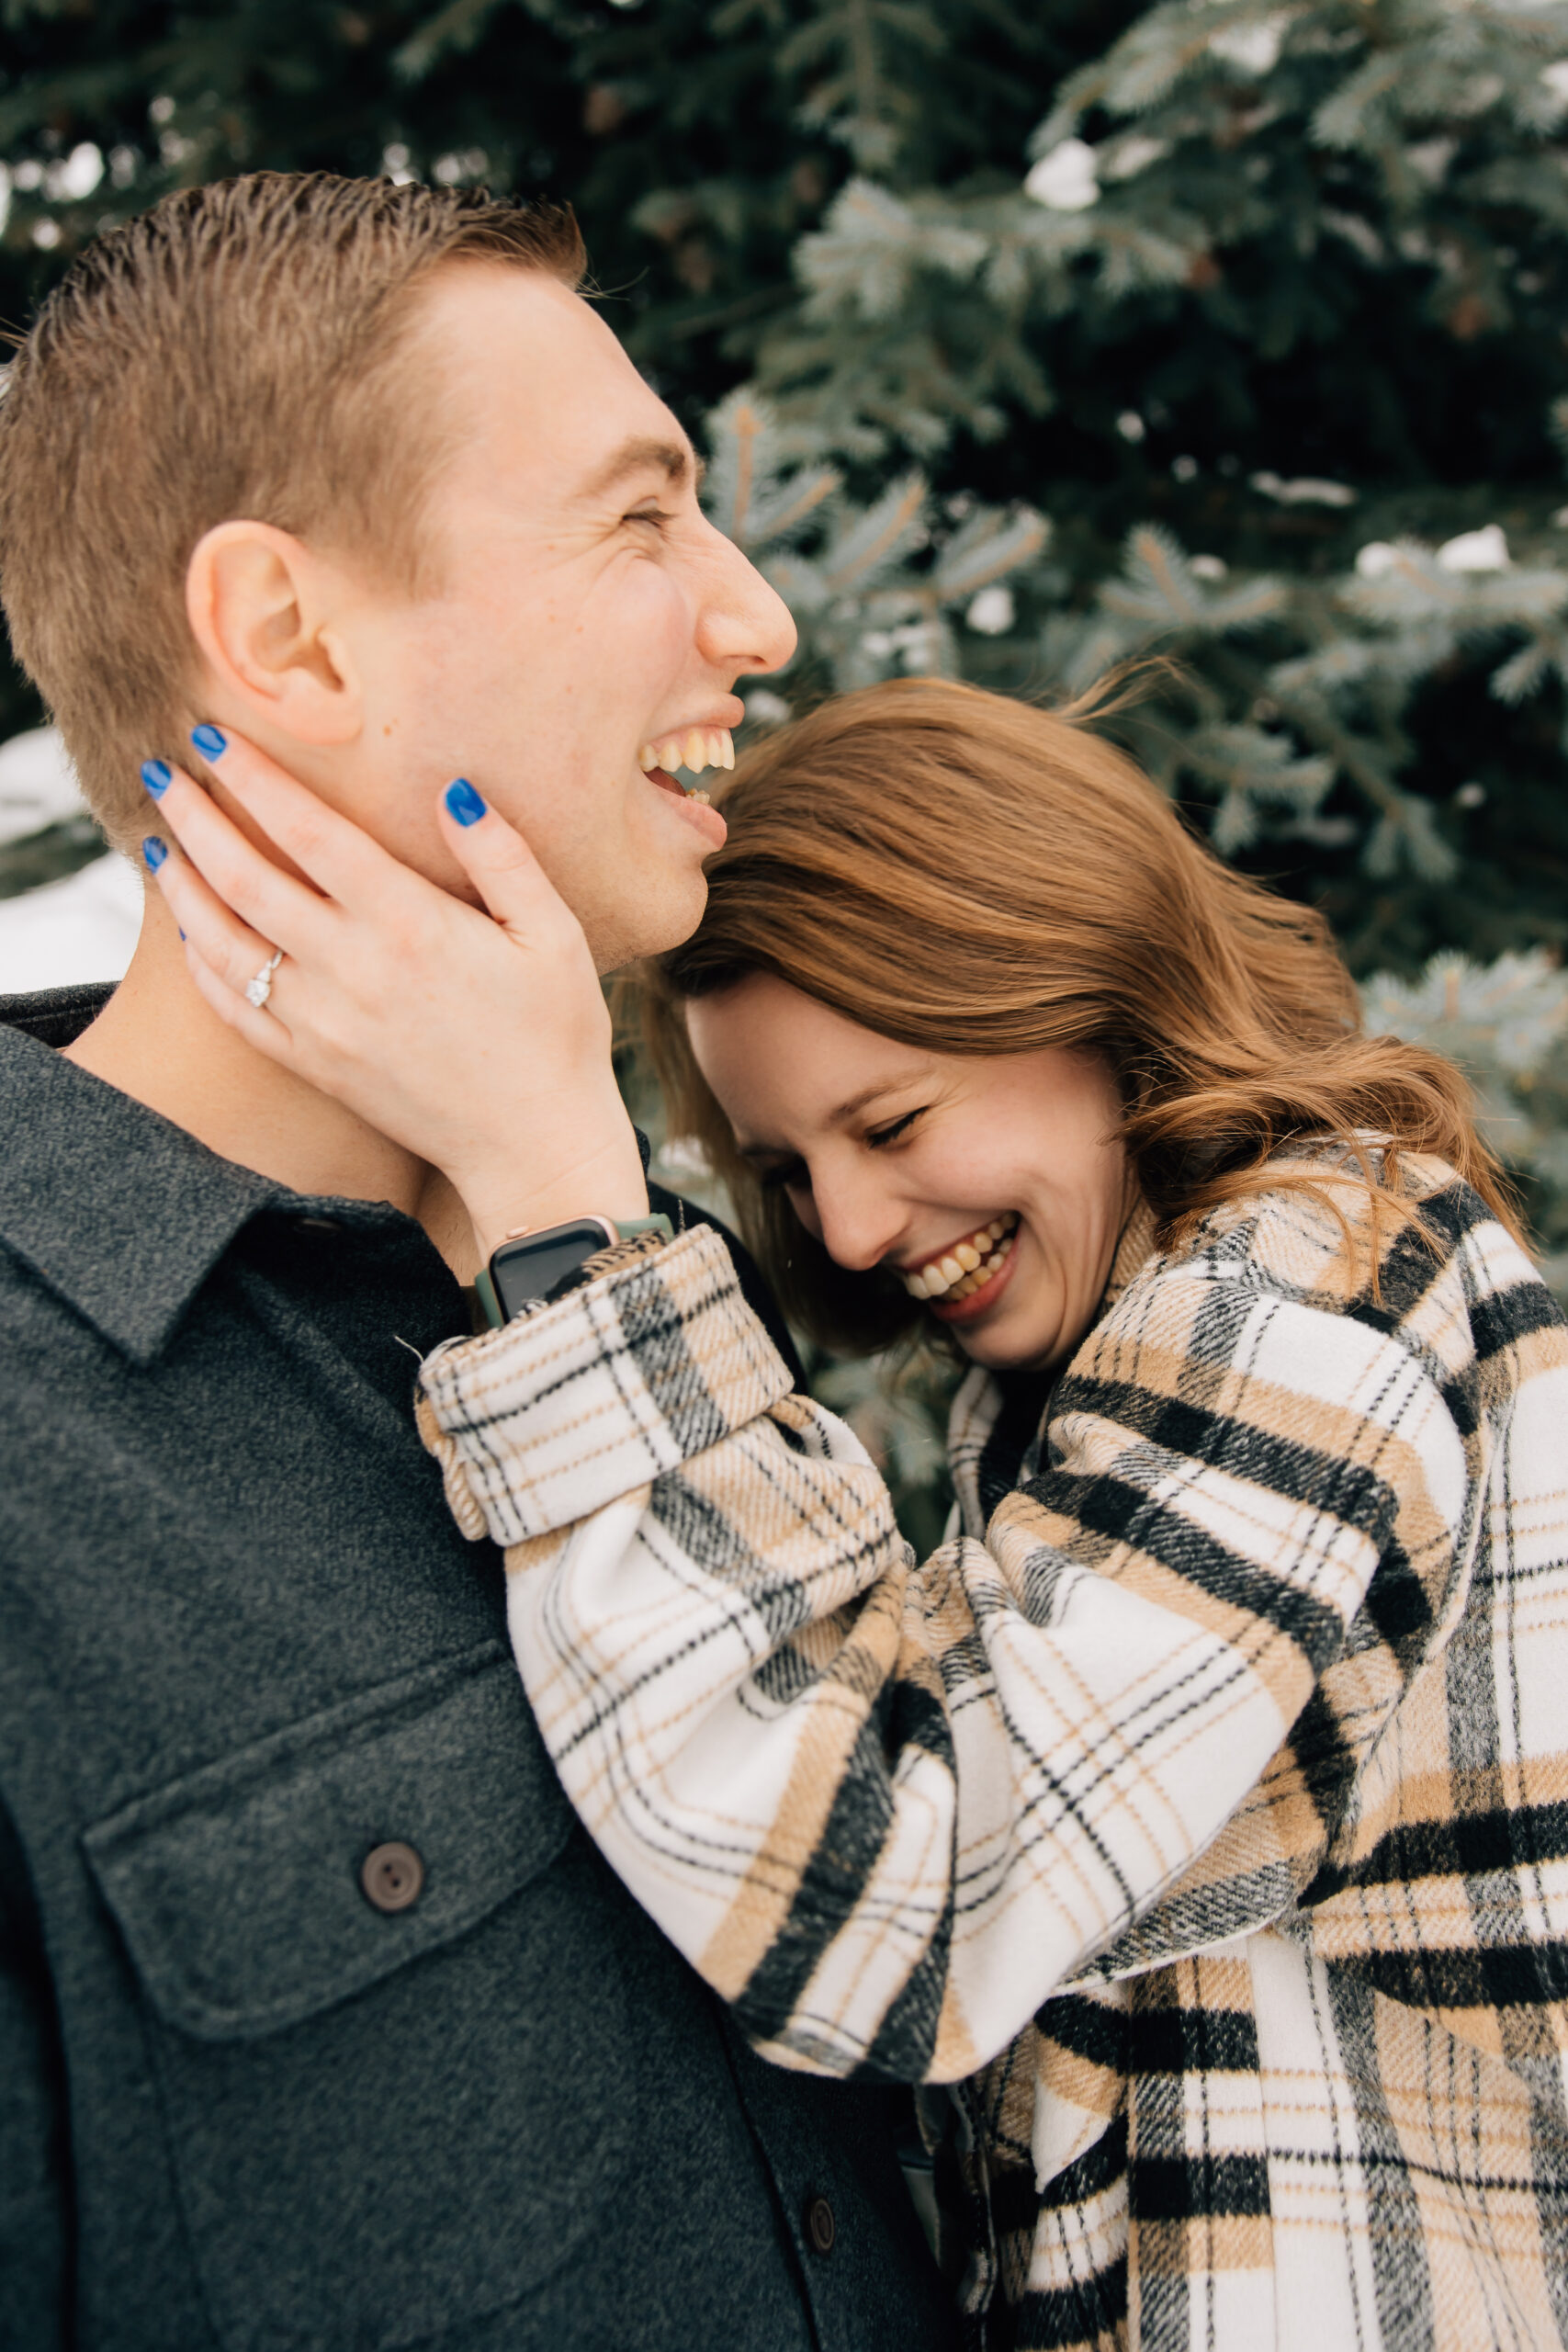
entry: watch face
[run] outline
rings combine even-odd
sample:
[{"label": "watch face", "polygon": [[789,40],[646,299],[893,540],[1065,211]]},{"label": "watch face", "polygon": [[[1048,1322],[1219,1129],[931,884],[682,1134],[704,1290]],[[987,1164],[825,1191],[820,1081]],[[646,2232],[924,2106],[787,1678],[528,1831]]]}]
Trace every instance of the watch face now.
[{"label": "watch face", "polygon": [[606,1247],[614,1238],[601,1220],[588,1216],[504,1245],[491,1257],[491,1274],[503,1315],[509,1318],[529,1303],[546,1297],[558,1282]]}]

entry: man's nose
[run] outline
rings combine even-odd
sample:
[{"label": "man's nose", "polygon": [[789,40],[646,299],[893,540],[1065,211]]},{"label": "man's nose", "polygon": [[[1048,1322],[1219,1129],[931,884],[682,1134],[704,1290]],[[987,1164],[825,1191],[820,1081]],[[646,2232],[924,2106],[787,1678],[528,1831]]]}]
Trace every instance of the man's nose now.
[{"label": "man's nose", "polygon": [[700,650],[714,665],[741,672],[765,673],[782,668],[793,656],[798,638],[788,606],[734,543],[710,525],[711,570],[705,586],[698,631]]}]

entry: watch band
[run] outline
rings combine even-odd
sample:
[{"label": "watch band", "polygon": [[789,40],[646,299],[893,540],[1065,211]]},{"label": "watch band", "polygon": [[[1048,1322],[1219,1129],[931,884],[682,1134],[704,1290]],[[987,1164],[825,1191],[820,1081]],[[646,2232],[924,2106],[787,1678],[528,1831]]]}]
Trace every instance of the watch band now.
[{"label": "watch band", "polygon": [[605,1248],[652,1232],[667,1239],[674,1238],[669,1216],[657,1213],[643,1218],[617,1221],[594,1214],[503,1242],[475,1277],[475,1288],[487,1325],[495,1329],[552,1294],[567,1277]]}]

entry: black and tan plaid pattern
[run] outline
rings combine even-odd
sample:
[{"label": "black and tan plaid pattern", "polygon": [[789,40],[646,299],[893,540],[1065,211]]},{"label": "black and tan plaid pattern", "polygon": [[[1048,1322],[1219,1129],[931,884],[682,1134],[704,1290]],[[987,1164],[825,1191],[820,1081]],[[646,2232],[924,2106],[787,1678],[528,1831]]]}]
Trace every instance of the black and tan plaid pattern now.
[{"label": "black and tan plaid pattern", "polygon": [[423,1419],[462,1523],[508,1544],[512,1635],[537,1718],[575,1806],[620,1873],[768,2053],[787,2065],[954,2086],[976,2239],[965,2300],[992,2346],[1480,2348],[1568,2343],[1568,1337],[1526,1257],[1449,1170],[1412,1162],[1424,1223],[1373,1231],[1356,1187],[1334,1185],[1350,1235],[1315,1195],[1278,1186],[1215,1215],[1189,1248],[1160,1254],[1145,1216],[1128,1229],[1101,1317],[1055,1390],[972,1374],[955,1403],[951,1444],[964,1532],[923,1564],[899,1540],[884,1487],[850,1431],[786,1385],[714,1235],[699,1230],[505,1331],[448,1346],[425,1367]]}]

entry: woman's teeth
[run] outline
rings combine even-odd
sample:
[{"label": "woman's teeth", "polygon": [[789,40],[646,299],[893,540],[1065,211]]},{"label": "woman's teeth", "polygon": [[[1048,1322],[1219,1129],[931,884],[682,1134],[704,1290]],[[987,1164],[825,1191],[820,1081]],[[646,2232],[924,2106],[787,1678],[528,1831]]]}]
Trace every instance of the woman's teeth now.
[{"label": "woman's teeth", "polygon": [[1010,1239],[1020,1221],[1017,1212],[1008,1212],[955,1244],[939,1259],[902,1277],[909,1295],[919,1300],[944,1299],[949,1304],[959,1303],[988,1283],[1005,1261]]},{"label": "woman's teeth", "polygon": [[[691,729],[644,743],[638,754],[638,763],[645,773],[659,767],[672,776],[682,767],[695,775],[709,768],[728,770],[734,768],[734,746],[729,729],[710,727]],[[705,792],[688,791],[687,797],[706,804],[709,798]]]}]

